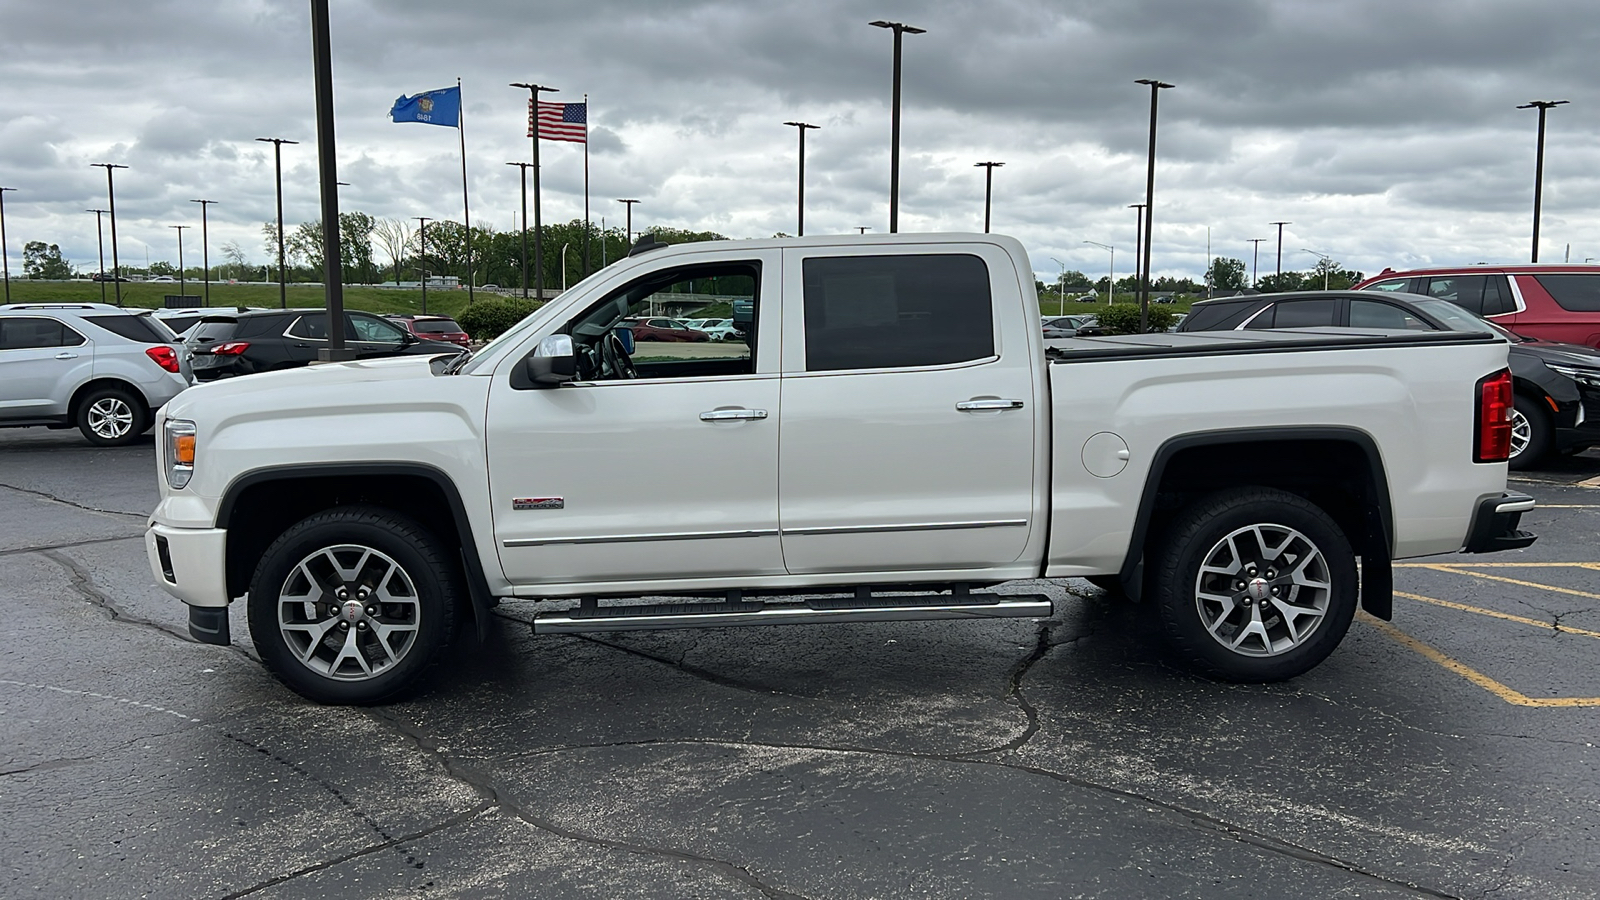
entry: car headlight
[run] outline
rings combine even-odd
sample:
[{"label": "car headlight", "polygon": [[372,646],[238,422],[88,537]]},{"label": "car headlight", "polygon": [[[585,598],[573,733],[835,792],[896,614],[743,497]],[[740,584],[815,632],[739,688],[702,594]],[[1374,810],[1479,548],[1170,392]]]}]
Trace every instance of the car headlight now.
[{"label": "car headlight", "polygon": [[193,475],[197,440],[197,433],[195,423],[189,420],[169,419],[165,421],[164,431],[167,468],[166,475],[169,486],[175,490],[184,488],[190,481]]},{"label": "car headlight", "polygon": [[1578,368],[1551,364],[1547,364],[1550,369],[1568,377],[1585,386],[1600,388],[1600,370]]}]

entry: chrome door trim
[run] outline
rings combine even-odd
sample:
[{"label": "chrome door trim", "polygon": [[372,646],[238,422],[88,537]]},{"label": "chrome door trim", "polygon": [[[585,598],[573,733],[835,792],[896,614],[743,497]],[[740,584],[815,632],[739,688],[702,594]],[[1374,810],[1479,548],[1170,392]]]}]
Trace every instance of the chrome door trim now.
[{"label": "chrome door trim", "polygon": [[778,536],[779,532],[775,529],[757,530],[654,533],[636,534],[506,539],[502,543],[505,548],[563,544],[586,544],[719,539],[725,539]]},{"label": "chrome door trim", "polygon": [[989,399],[976,399],[958,402],[955,407],[959,411],[1006,410],[1023,408],[1025,404],[1023,400],[1017,399],[1009,399],[991,398]]},{"label": "chrome door trim", "polygon": [[1023,527],[1029,524],[1028,519],[1001,520],[896,524],[860,526],[828,526],[797,528],[782,528],[782,534],[799,536],[857,534],[893,532],[934,531],[1010,527]]},{"label": "chrome door trim", "polygon": [[699,419],[703,421],[742,420],[759,420],[768,418],[768,411],[763,409],[727,408],[707,411],[699,413]]}]

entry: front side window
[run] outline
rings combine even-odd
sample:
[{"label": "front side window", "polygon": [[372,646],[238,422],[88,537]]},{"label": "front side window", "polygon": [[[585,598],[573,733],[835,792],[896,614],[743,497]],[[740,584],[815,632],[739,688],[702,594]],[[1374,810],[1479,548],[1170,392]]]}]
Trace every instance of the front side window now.
[{"label": "front side window", "polygon": [[34,349],[82,345],[86,340],[79,334],[55,319],[40,317],[2,317],[0,321],[0,350]]},{"label": "front side window", "polygon": [[1600,312],[1600,277],[1583,274],[1548,274],[1534,276],[1537,281],[1560,307],[1568,311],[1587,312]]},{"label": "front side window", "polygon": [[989,271],[981,258],[967,254],[921,254],[816,258],[803,261],[806,371],[827,371],[941,365],[992,358],[995,345]]}]

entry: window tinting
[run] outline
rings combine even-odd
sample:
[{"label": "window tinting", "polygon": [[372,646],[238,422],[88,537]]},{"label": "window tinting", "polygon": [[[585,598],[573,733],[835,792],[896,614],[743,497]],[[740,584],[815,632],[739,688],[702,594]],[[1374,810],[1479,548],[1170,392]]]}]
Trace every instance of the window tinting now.
[{"label": "window tinting", "polygon": [[171,335],[163,333],[161,328],[152,326],[151,321],[144,316],[118,315],[86,316],[84,320],[122,337],[140,343],[168,343],[174,339]]},{"label": "window tinting", "polygon": [[412,322],[415,332],[419,334],[435,334],[460,333],[464,330],[453,319],[444,319],[442,320],[419,320]]},{"label": "window tinting", "polygon": [[820,371],[947,364],[986,358],[994,354],[992,307],[988,268],[978,256],[959,254],[808,258],[803,263],[806,360],[807,371]]},{"label": "window tinting", "polygon": [[1326,327],[1335,324],[1337,312],[1337,301],[1332,299],[1315,299],[1278,302],[1274,312],[1272,328]]},{"label": "window tinting", "polygon": [[2,317],[0,321],[0,350],[30,349],[82,345],[85,339],[76,332],[53,319],[28,317]]},{"label": "window tinting", "polygon": [[288,332],[291,336],[317,340],[328,340],[326,314],[322,313],[302,315],[291,327]]},{"label": "window tinting", "polygon": [[1485,284],[1489,276],[1479,275],[1462,276],[1437,277],[1430,279],[1428,286],[1428,295],[1457,305],[1476,315],[1483,314],[1483,299]]},{"label": "window tinting", "polygon": [[1515,311],[1515,304],[1505,275],[1493,275],[1487,277],[1483,299],[1483,309],[1480,315],[1486,316],[1507,313]]},{"label": "window tinting", "polygon": [[1580,274],[1548,274],[1534,276],[1537,282],[1546,290],[1559,306],[1568,311],[1593,312],[1600,311],[1600,276]]},{"label": "window tinting", "polygon": [[1349,310],[1349,325],[1353,327],[1425,331],[1435,330],[1432,326],[1403,308],[1386,303],[1374,301],[1351,299]]},{"label": "window tinting", "polygon": [[1187,332],[1225,330],[1236,329],[1242,321],[1258,308],[1257,304],[1253,303],[1225,303],[1192,307],[1189,315],[1180,326],[1180,331]]},{"label": "window tinting", "polygon": [[1386,292],[1405,292],[1410,279],[1397,279],[1380,282],[1368,286],[1362,289],[1363,290]]}]

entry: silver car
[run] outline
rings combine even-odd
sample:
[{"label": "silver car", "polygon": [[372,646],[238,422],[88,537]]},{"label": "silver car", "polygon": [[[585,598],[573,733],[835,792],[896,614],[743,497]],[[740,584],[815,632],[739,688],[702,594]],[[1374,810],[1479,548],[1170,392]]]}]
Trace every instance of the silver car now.
[{"label": "silver car", "polygon": [[54,428],[78,427],[90,444],[115,447],[132,441],[153,425],[154,411],[193,383],[187,352],[172,331],[147,312],[94,303],[77,304],[0,304],[0,427],[45,425]]}]

